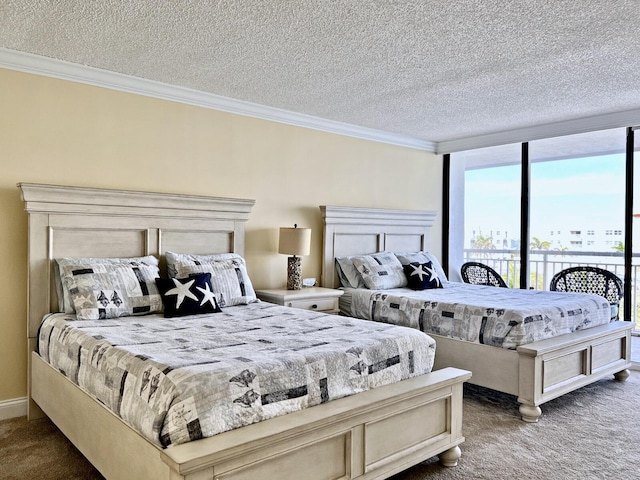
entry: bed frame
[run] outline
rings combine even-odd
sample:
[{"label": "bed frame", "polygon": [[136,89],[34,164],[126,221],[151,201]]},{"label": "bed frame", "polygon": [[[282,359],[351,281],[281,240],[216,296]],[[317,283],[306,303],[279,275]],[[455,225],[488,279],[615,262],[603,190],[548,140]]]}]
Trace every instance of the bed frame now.
[{"label": "bed frame", "polygon": [[203,253],[244,252],[245,224],[255,201],[196,196],[57,186],[19,183],[28,215],[28,325],[29,363],[28,374],[29,418],[47,415],[107,479],[230,480],[251,478],[292,480],[302,478],[314,480],[385,478],[437,454],[445,466],[455,466],[461,453],[458,445],[462,443],[462,389],[471,372],[450,368],[368,391],[203,439],[162,449],[146,440],[98,402],[42,360],[35,351],[38,328],[44,315],[58,309],[51,260],[56,257],[118,257],[154,254],[160,257],[161,271],[165,269],[162,252]]},{"label": "bed frame", "polygon": [[[537,422],[541,414],[540,404],[612,374],[622,382],[629,376],[632,323],[628,322],[613,322],[609,324],[521,346],[514,351],[430,334],[436,341],[435,369],[451,366],[472,371],[471,383],[517,396],[522,419],[527,422]],[[427,250],[430,231],[436,216],[436,212],[325,206],[320,206],[324,222],[324,238],[322,268],[322,286],[336,288],[340,285],[335,266],[335,257],[385,251],[405,252]]]}]

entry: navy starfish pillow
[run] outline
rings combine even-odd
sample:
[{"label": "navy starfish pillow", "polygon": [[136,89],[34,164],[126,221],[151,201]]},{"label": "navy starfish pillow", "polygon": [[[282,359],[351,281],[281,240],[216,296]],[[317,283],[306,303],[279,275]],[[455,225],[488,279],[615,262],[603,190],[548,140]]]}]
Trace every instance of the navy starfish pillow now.
[{"label": "navy starfish pillow", "polygon": [[212,289],[211,278],[211,273],[203,273],[180,279],[176,278],[156,278],[156,283],[162,299],[164,307],[164,316],[169,318],[189,315],[209,313],[217,313],[222,311],[219,306],[215,294]]},{"label": "navy starfish pillow", "polygon": [[422,290],[427,289],[442,288],[442,284],[431,261],[424,263],[413,262],[403,266],[404,272],[408,283],[407,287],[414,290]]}]

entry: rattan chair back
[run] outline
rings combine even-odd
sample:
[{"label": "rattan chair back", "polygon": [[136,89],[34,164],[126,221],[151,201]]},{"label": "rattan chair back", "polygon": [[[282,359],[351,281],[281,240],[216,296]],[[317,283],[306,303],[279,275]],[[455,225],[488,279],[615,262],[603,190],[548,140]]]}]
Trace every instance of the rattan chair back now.
[{"label": "rattan chair back", "polygon": [[598,267],[588,266],[577,266],[562,270],[554,275],[550,283],[550,291],[586,293],[599,295],[607,299],[612,306],[612,315],[613,319],[617,319],[618,306],[623,296],[623,283],[621,279],[612,272]]},{"label": "rattan chair back", "polygon": [[476,262],[466,262],[461,267],[461,275],[464,282],[470,284],[483,285],[507,288],[507,285],[501,275],[492,268],[482,263]]}]

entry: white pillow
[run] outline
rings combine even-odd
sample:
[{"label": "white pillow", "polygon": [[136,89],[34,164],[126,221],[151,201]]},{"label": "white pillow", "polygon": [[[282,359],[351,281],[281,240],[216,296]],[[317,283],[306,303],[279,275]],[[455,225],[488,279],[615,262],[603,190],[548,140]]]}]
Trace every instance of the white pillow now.
[{"label": "white pillow", "polygon": [[419,252],[411,252],[395,253],[396,257],[398,258],[402,265],[406,265],[416,262],[422,264],[426,263],[430,261],[434,267],[441,282],[445,282],[448,281],[447,277],[439,261],[433,254],[426,251],[421,251]]},{"label": "white pillow", "polygon": [[361,276],[366,287],[370,289],[385,289],[405,287],[407,284],[407,279],[404,273],[403,266],[393,253],[383,252],[383,254],[359,256],[352,259],[354,265]]}]

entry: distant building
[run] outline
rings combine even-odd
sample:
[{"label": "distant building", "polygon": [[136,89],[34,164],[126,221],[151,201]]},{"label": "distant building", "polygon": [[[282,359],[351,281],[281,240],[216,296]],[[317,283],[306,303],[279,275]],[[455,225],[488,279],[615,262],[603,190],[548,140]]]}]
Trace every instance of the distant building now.
[{"label": "distant building", "polygon": [[[576,226],[569,227],[563,226],[558,228],[551,228],[543,232],[532,232],[530,236],[551,244],[550,250],[564,250],[590,252],[612,252],[618,244],[624,243],[624,229],[620,226],[615,226],[604,228]],[[483,230],[489,232],[496,249],[520,249],[520,238],[509,237],[507,230],[492,229],[484,225],[482,229],[472,230],[471,235],[466,243],[470,248],[474,248],[477,237],[482,235]],[[640,245],[633,236],[636,249],[640,249]]]}]

